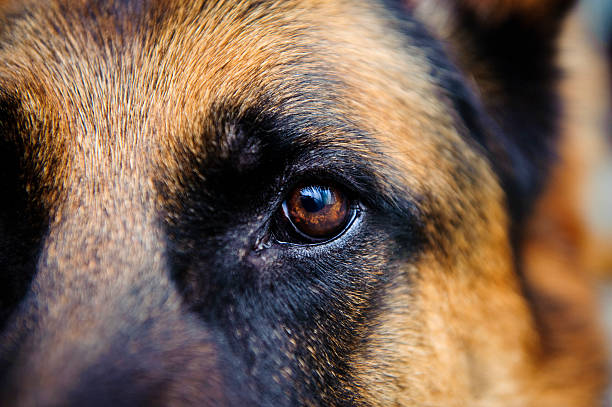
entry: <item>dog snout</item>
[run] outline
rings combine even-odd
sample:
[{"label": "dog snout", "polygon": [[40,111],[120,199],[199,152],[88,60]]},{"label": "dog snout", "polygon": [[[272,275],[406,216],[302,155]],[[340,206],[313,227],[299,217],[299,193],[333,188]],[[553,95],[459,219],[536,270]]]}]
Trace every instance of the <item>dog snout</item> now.
[{"label": "dog snout", "polygon": [[216,343],[214,334],[193,314],[187,311],[166,267],[163,238],[153,214],[137,199],[95,201],[88,197],[70,215],[65,208],[62,218],[51,225],[26,302],[27,313],[14,315],[11,329],[5,334],[3,358],[7,360],[0,404],[5,406],[126,405],[224,405],[223,378],[218,358],[221,352]]}]

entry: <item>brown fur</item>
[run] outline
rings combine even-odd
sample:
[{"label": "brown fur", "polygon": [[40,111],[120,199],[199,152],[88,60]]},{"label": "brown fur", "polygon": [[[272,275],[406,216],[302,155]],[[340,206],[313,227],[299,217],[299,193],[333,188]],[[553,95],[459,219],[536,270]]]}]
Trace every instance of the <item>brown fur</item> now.
[{"label": "brown fur", "polygon": [[[299,83],[300,92],[328,96],[309,102],[308,110],[335,109],[373,137],[387,165],[378,180],[381,190],[400,189],[404,195],[417,197],[426,238],[423,250],[400,268],[399,277],[385,293],[374,321],[362,328],[367,338],[350,361],[351,376],[338,378],[355,396],[354,402],[367,405],[464,406],[596,406],[605,379],[601,343],[590,289],[565,248],[576,242],[548,242],[549,230],[535,217],[525,224],[531,238],[525,249],[525,276],[518,275],[504,192],[489,160],[459,133],[451,106],[440,102],[440,86],[429,77],[430,63],[424,51],[415,47],[406,50],[398,33],[386,27],[387,11],[366,3],[291,0],[249,9],[249,2],[208,2],[201,8],[189,1],[153,2],[142,23],[84,1],[25,3],[32,13],[16,20],[0,20],[0,90],[20,103],[21,121],[13,137],[22,137],[29,165],[29,187],[47,215],[49,225],[32,290],[39,305],[33,331],[17,361],[15,405],[34,405],[63,399],[84,369],[109,353],[109,341],[117,333],[152,320],[151,328],[126,342],[135,347],[159,346],[140,355],[159,361],[163,371],[179,372],[164,393],[150,397],[161,404],[219,405],[227,402],[218,345],[194,316],[185,312],[182,298],[166,271],[167,242],[157,218],[175,222],[189,171],[189,156],[206,163],[205,151],[217,142],[213,136],[216,117],[209,115],[229,100],[243,112],[262,103],[275,110],[295,108],[293,81],[322,71],[344,83],[337,93],[325,93],[317,82]],[[552,2],[468,2],[482,15],[502,20],[510,8],[541,15]],[[375,161],[365,144],[332,127],[324,136]],[[19,337],[30,319],[27,312],[19,317],[8,337]],[[93,12],[97,26],[77,24]],[[472,72],[468,56],[457,64]],[[321,400],[334,400],[331,387]],[[489,86],[478,83],[487,99]],[[138,351],[126,349],[126,360]],[[312,349],[314,359],[325,353]],[[284,381],[282,372],[269,372]],[[539,202],[535,214],[547,206]]]}]

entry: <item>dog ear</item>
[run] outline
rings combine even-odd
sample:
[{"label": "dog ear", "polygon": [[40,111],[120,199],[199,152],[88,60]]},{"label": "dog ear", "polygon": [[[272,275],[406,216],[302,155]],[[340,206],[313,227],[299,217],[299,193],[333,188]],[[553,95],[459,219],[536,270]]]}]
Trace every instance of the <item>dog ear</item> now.
[{"label": "dog ear", "polygon": [[416,19],[422,21],[434,35],[442,41],[450,58],[471,84],[493,126],[488,125],[484,144],[507,192],[509,206],[515,221],[522,219],[530,209],[538,193],[544,185],[550,165],[554,161],[558,130],[558,122],[561,111],[556,87],[559,73],[555,65],[556,45],[564,17],[573,4],[573,0],[405,0],[404,4]]}]

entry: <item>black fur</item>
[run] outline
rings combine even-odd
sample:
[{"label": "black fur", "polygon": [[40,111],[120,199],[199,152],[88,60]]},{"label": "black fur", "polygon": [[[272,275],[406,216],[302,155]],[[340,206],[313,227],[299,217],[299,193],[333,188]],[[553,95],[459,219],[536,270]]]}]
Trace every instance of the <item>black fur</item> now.
[{"label": "black fur", "polygon": [[[198,174],[182,174],[189,180],[180,197],[168,200],[181,202],[181,208],[167,208],[173,214],[167,223],[173,275],[191,307],[221,337],[228,338],[233,357],[228,374],[240,387],[251,390],[252,403],[263,405],[294,405],[300,403],[354,405],[358,400],[350,389],[348,363],[366,337],[380,298],[389,282],[393,280],[394,264],[419,250],[420,232],[413,204],[404,195],[390,196],[378,186],[376,173],[386,169],[372,165],[375,150],[366,158],[351,150],[338,135],[327,138],[315,130],[343,129],[347,138],[369,142],[362,132],[342,124],[341,118],[295,111],[280,116],[270,116],[261,111],[252,111],[245,117],[233,119],[232,124],[220,123],[212,129],[219,140],[233,140],[229,149],[223,142],[201,155],[209,158],[185,168],[195,168]],[[332,243],[312,250],[276,241],[273,230],[274,218],[279,216],[280,204],[293,185],[309,180],[321,182],[333,181],[364,201],[356,222],[361,223],[358,235],[341,236]],[[309,132],[300,132],[300,123],[307,124]],[[284,378],[270,372],[290,371]],[[262,252],[255,246],[263,240],[266,247]],[[388,264],[379,264],[379,258],[389,259]],[[232,111],[225,106],[223,116]]]},{"label": "black fur", "polygon": [[0,188],[2,195],[0,202],[0,331],[3,327],[8,317],[25,295],[35,271],[36,261],[46,221],[44,209],[33,197],[40,191],[33,190],[32,185],[38,185],[36,170],[26,156],[26,150],[18,134],[25,129],[24,118],[19,112],[18,103],[14,97],[4,96],[0,88]]}]

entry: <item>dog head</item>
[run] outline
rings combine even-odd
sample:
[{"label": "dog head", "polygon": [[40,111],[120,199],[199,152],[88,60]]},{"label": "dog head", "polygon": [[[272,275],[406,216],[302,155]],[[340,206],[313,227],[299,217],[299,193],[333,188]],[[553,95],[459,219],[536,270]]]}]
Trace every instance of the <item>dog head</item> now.
[{"label": "dog head", "polygon": [[545,179],[555,142],[554,41],[566,3],[490,1],[338,2],[62,1],[4,3],[0,35],[0,106],[1,180],[0,247],[2,339],[1,348],[2,395],[5,405],[398,405],[558,405],[592,405],[601,386],[600,359],[588,314],[584,316],[580,346],[548,347],[556,333],[520,269],[521,228]]}]

